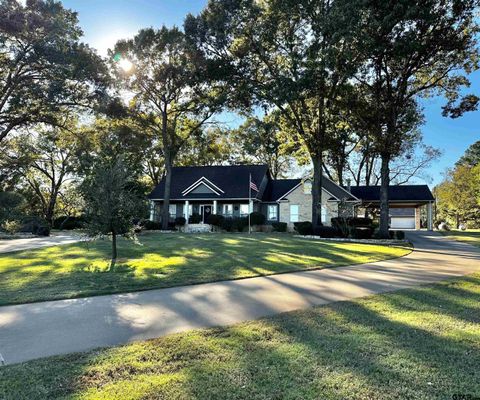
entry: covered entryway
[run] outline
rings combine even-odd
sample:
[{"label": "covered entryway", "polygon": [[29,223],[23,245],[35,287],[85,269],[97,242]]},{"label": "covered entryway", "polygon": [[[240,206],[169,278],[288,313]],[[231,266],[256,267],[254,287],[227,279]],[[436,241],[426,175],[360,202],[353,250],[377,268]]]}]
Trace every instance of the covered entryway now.
[{"label": "covered entryway", "polygon": [[208,218],[212,213],[212,205],[210,204],[206,204],[204,205],[200,205],[200,214],[202,218],[202,223],[207,223]]}]

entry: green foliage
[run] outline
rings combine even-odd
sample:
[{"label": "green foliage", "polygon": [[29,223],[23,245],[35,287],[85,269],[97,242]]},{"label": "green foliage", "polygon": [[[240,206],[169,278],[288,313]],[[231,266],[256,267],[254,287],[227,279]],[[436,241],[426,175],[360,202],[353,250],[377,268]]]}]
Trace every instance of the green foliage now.
[{"label": "green foliage", "polygon": [[287,232],[287,223],[283,222],[274,222],[270,225],[272,225],[274,231],[277,232]]},{"label": "green foliage", "polygon": [[223,225],[222,224],[225,219],[226,218],[221,215],[216,214],[212,214],[207,217],[207,221],[206,222],[211,225],[219,227]]},{"label": "green foliage", "polygon": [[261,212],[252,212],[250,215],[250,221],[251,225],[262,225],[264,224],[266,219],[264,214],[260,213]]},{"label": "green foliage", "polygon": [[186,223],[186,218],[184,217],[176,217],[175,220],[175,226],[184,226]]},{"label": "green foliage", "polygon": [[79,41],[82,34],[76,13],[64,8],[61,2],[40,0],[36,1],[29,1],[24,6],[20,2],[8,0],[0,2],[0,143],[12,130],[38,123],[59,123],[63,117],[62,108],[93,107],[96,101],[103,99],[106,85],[109,81],[108,72],[100,56],[87,46]]},{"label": "green foliage", "polygon": [[122,157],[112,160],[98,160],[91,173],[84,181],[81,188],[84,196],[86,205],[87,231],[90,236],[112,235],[112,261],[111,268],[115,265],[117,253],[116,242],[116,235],[122,235],[134,238],[135,219],[141,218],[145,212],[146,205],[136,189],[131,172],[127,170]]},{"label": "green foliage", "polygon": [[193,214],[189,216],[189,224],[197,224],[201,222],[202,220],[202,216],[200,214],[196,213],[191,213]]},{"label": "green foliage", "polygon": [[299,235],[312,235],[313,233],[313,227],[312,223],[308,221],[303,221],[305,222],[295,222],[294,224],[294,228],[296,232],[298,232]]},{"label": "green foliage", "polygon": [[85,222],[85,218],[83,217],[67,216],[60,216],[55,219],[53,223],[53,229],[67,230],[80,229],[84,226]]},{"label": "green foliage", "polygon": [[1,224],[1,228],[7,233],[13,235],[17,233],[20,229],[22,225],[20,221],[16,220],[6,220]]},{"label": "green foliage", "polygon": [[21,213],[21,210],[25,203],[24,197],[18,193],[14,192],[4,192],[0,191],[0,222],[1,222],[8,218],[12,218],[20,217]]},{"label": "green foliage", "polygon": [[161,223],[160,223],[156,221],[152,221],[147,219],[148,220],[143,220],[141,223],[142,228],[146,230],[161,230],[162,228]]},{"label": "green foliage", "polygon": [[459,160],[456,164],[456,166],[465,165],[472,167],[474,167],[479,164],[480,164],[480,140],[473,144],[467,149],[465,153]]}]

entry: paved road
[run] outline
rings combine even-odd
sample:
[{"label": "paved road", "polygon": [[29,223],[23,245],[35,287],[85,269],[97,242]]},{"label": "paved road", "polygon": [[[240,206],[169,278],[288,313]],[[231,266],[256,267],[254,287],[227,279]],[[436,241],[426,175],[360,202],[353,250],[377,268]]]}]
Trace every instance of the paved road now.
[{"label": "paved road", "polygon": [[18,239],[0,240],[0,253],[5,253],[17,251],[21,250],[25,250],[71,243],[77,242],[83,240],[81,234],[73,233],[57,232],[48,237],[44,237],[26,238]]},{"label": "paved road", "polygon": [[148,291],[135,293],[0,307],[0,351],[7,364],[14,363],[45,356],[86,350],[102,346],[110,346],[137,340],[146,339],[195,328],[224,325],[271,315],[282,312],[404,288],[480,271],[480,250],[467,244],[452,241],[437,234],[424,232],[412,232],[408,234],[417,249],[406,257],[370,264],[284,274],[273,276]]}]

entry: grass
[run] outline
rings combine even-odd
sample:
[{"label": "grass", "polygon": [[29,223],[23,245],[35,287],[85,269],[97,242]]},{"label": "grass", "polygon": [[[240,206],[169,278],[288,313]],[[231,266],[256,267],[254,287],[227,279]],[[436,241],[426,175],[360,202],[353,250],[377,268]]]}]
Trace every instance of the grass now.
[{"label": "grass", "polygon": [[158,233],[140,236],[141,246],[125,239],[119,242],[119,260],[113,272],[106,272],[109,265],[108,259],[111,243],[107,240],[85,243],[77,243],[12,253],[0,254],[0,305],[12,304],[134,291],[222,280],[243,278],[315,268],[321,268],[376,261],[405,255],[411,252],[409,248],[334,242],[321,242],[285,235],[268,235],[262,234],[250,235],[215,234],[191,235]]},{"label": "grass", "polygon": [[38,399],[220,399],[373,399],[426,399],[479,398],[480,391],[480,274],[415,289],[409,289],[347,302],[341,302],[224,328],[198,330],[118,347],[43,359],[0,368],[0,398],[5,400]]},{"label": "grass", "polygon": [[465,231],[458,230],[446,231],[440,231],[440,233],[444,235],[452,238],[456,240],[465,242],[471,244],[475,246],[480,247],[480,229],[472,229]]}]

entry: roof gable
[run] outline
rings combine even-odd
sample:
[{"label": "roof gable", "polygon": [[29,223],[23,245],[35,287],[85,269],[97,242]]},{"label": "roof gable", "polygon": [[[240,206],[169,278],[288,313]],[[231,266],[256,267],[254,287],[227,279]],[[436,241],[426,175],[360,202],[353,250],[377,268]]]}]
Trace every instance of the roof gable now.
[{"label": "roof gable", "polygon": [[225,192],[209,180],[203,176],[203,177],[198,180],[191,185],[182,192],[183,197],[184,196],[190,193],[195,194],[214,194],[218,196]]},{"label": "roof gable", "polygon": [[[428,185],[394,185],[389,187],[389,201],[405,202],[420,201],[418,202],[434,201],[434,197],[429,188]],[[380,201],[380,186],[352,186],[350,189],[354,195],[363,201]]]}]

